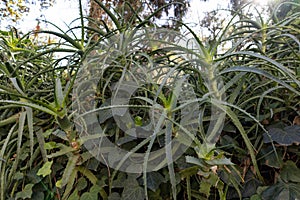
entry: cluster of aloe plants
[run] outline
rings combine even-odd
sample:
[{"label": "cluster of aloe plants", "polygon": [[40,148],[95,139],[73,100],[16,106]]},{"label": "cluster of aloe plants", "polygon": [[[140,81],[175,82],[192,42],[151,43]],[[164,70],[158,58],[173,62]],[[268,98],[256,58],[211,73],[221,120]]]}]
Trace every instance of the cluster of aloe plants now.
[{"label": "cluster of aloe plants", "polygon": [[[171,39],[165,40],[170,31],[160,30],[148,23],[155,13],[145,19],[135,16],[132,24],[119,20],[122,16],[107,9],[100,1],[96,1],[111,19],[112,25],[95,28],[85,26],[80,4],[80,27],[75,27],[66,32],[56,27],[58,31],[39,31],[38,34],[50,34],[58,38],[56,43],[35,43],[32,39],[33,32],[20,37],[14,30],[1,32],[0,47],[0,199],[173,199],[295,199],[300,196],[299,155],[300,130],[299,125],[300,65],[300,27],[299,12],[292,12],[281,20],[276,20],[276,8],[271,19],[265,19],[258,12],[256,21],[246,16],[236,21],[237,13],[211,43],[203,41],[187,26],[183,24],[189,34],[184,40],[186,46],[175,42],[182,34],[174,32]],[[84,134],[84,127],[89,127],[96,121],[108,140],[117,146],[132,152],[145,153],[142,168],[134,173],[124,173],[117,164],[113,169],[110,164],[119,161],[125,163],[128,154],[120,158],[116,155],[111,156],[109,147],[89,149],[85,142],[104,136]],[[117,91],[124,89],[121,85],[128,83],[128,76],[131,80],[144,79],[149,81],[140,85],[128,102],[113,101]],[[163,147],[165,156],[155,170],[149,171],[148,161],[152,159],[150,152]],[[178,144],[188,144],[185,153],[173,160],[168,144],[177,138]],[[134,138],[127,130],[140,130],[153,119],[158,123],[146,130],[156,137]],[[186,85],[193,91],[190,99],[179,100]],[[132,118],[128,125],[121,114],[115,114],[126,107]],[[220,51],[220,46],[232,42],[232,47],[225,51]],[[89,118],[84,116],[94,112],[100,113]],[[184,111],[196,116],[185,118]],[[147,73],[141,73],[145,66],[149,66]],[[293,3],[292,7],[299,9],[299,4]],[[84,66],[88,66],[92,71],[85,71]],[[156,37],[143,37],[156,33]],[[150,115],[156,110],[160,115]],[[82,35],[75,34],[77,28]]]}]

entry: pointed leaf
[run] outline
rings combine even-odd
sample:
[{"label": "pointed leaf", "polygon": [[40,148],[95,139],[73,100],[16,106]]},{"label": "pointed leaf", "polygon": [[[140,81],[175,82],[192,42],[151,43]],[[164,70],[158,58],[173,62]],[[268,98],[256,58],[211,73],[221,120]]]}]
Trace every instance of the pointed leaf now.
[{"label": "pointed leaf", "polygon": [[72,147],[68,146],[62,146],[61,150],[46,156],[49,158],[57,157],[63,155],[64,155],[70,152],[74,151],[74,149]]},{"label": "pointed leaf", "polygon": [[91,191],[87,192],[83,193],[83,194],[80,199],[81,200],[94,200],[98,199],[98,193],[99,193],[101,189],[100,186],[96,185],[93,185],[90,190]]},{"label": "pointed leaf", "polygon": [[198,166],[194,166],[192,167],[191,167],[181,170],[180,173],[181,178],[185,178],[190,177],[196,174],[197,174],[198,170],[199,172],[199,168]]},{"label": "pointed leaf", "polygon": [[24,126],[26,118],[26,112],[21,112],[19,120],[18,134],[17,147],[16,155],[17,155],[15,162],[14,162],[9,174],[9,177],[12,177],[16,172],[20,158],[21,158],[21,151],[22,139],[24,128]]},{"label": "pointed leaf", "polygon": [[234,163],[232,163],[230,159],[226,158],[222,158],[220,159],[216,159],[208,160],[204,161],[210,165],[234,165]]},{"label": "pointed leaf", "polygon": [[31,199],[32,193],[32,186],[33,188],[34,184],[27,184],[22,191],[17,193],[16,195],[16,199]]},{"label": "pointed leaf", "polygon": [[145,199],[144,190],[143,188],[139,186],[134,186],[136,187],[125,187],[123,192],[122,195],[122,200],[127,200],[140,199],[142,199],[140,200]]},{"label": "pointed leaf", "polygon": [[208,196],[209,198],[210,190],[212,186],[211,184],[205,181],[202,181],[200,184],[200,190],[199,188],[200,193],[204,194],[207,198]]},{"label": "pointed leaf", "polygon": [[153,191],[156,191],[159,187],[159,186],[163,181],[164,183],[164,177],[158,172],[153,171],[155,172],[149,172],[147,175],[147,187]]},{"label": "pointed leaf", "polygon": [[89,181],[95,185],[98,179],[97,178],[92,172],[92,171],[87,168],[86,168],[82,166],[78,166],[77,169],[80,173],[82,173],[85,177],[89,179]]},{"label": "pointed leaf", "polygon": [[78,190],[76,188],[70,196],[69,196],[68,200],[79,200],[80,198],[78,194]]},{"label": "pointed leaf", "polygon": [[0,168],[2,171],[2,162],[3,164],[2,160],[3,161],[5,162],[5,160],[1,158],[5,157],[4,156],[6,149],[6,148],[8,145],[9,141],[11,141],[10,139],[13,133],[16,126],[16,125],[17,124],[13,125],[6,137],[3,144],[2,143],[2,147],[0,153],[0,157],[2,161],[0,162]]},{"label": "pointed leaf", "polygon": [[61,183],[60,187],[64,187],[69,181],[70,177],[74,170],[77,163],[78,159],[80,156],[81,155],[72,155],[69,159],[66,167],[63,174],[61,181]]},{"label": "pointed leaf", "polygon": [[62,199],[66,199],[67,195],[68,197],[74,187],[75,180],[77,177],[77,170],[73,170],[70,176],[66,186],[65,189]]},{"label": "pointed leaf", "polygon": [[221,72],[221,74],[227,73],[230,72],[238,72],[236,71],[250,72],[258,74],[266,77],[273,81],[278,83],[290,90],[294,92],[299,95],[300,95],[300,92],[295,89],[291,86],[290,85],[269,73],[263,70],[251,67],[239,66],[234,67],[228,68]]},{"label": "pointed leaf", "polygon": [[98,199],[98,193],[92,192],[85,192],[85,194],[84,192],[80,198],[80,200],[94,200]]},{"label": "pointed leaf", "polygon": [[47,150],[51,150],[59,147],[56,142],[52,141],[50,142],[48,142],[44,144],[44,148]]},{"label": "pointed leaf", "polygon": [[264,155],[263,159],[262,159],[264,164],[271,167],[276,168],[278,169],[282,167],[283,163],[283,156],[281,151],[277,151],[276,154],[277,152],[278,158],[276,155],[272,146],[271,145],[266,147],[265,147],[261,149],[261,154]]},{"label": "pointed leaf", "polygon": [[30,148],[30,154],[32,157],[33,153],[34,140],[33,135],[33,115],[32,108],[28,107],[25,107],[27,115],[27,119],[28,127],[29,134]]},{"label": "pointed leaf", "polygon": [[87,186],[87,182],[85,178],[83,177],[79,178],[78,180],[76,189],[79,191],[80,191],[84,190]]},{"label": "pointed leaf", "polygon": [[37,110],[39,110],[43,112],[47,113],[51,115],[56,116],[57,114],[53,111],[48,108],[32,103],[19,101],[7,100],[0,100],[0,103],[15,104],[13,105],[23,106],[27,106]]},{"label": "pointed leaf", "polygon": [[145,199],[145,195],[144,190],[143,188],[139,186],[138,182],[133,178],[128,178],[124,183],[124,187],[125,185],[122,195],[122,200],[142,199]]},{"label": "pointed leaf", "polygon": [[52,170],[51,169],[53,162],[54,161],[48,161],[45,163],[44,164],[38,171],[37,174],[38,176],[42,175],[44,177],[51,174]]},{"label": "pointed leaf", "polygon": [[64,97],[62,87],[61,82],[59,78],[57,78],[55,84],[55,100],[57,108],[59,108],[63,107],[63,103]]},{"label": "pointed leaf", "polygon": [[276,184],[271,186],[264,191],[261,196],[263,200],[271,200],[269,199],[276,200],[283,200],[281,199],[290,200],[295,200],[299,198],[300,194],[300,185],[298,184],[290,183],[286,183],[280,182]]},{"label": "pointed leaf", "polygon": [[281,145],[288,146],[293,144],[294,143],[300,143],[300,126],[296,125],[291,125],[293,126],[289,126],[282,128],[270,128],[269,131],[270,138],[265,132],[264,137],[264,142],[267,143],[271,142],[271,140],[272,140],[280,144]]},{"label": "pointed leaf", "polygon": [[24,96],[27,96],[25,94],[19,86],[19,85],[16,78],[14,77],[15,78],[10,78],[10,79],[14,86],[17,90],[18,92]]},{"label": "pointed leaf", "polygon": [[186,162],[188,163],[195,164],[202,167],[205,167],[205,163],[200,159],[195,157],[190,156],[186,156]]},{"label": "pointed leaf", "polygon": [[43,159],[44,162],[47,162],[48,161],[47,157],[47,153],[45,147],[45,141],[43,135],[42,129],[38,129],[40,130],[36,131],[37,141],[38,139],[39,146]]},{"label": "pointed leaf", "polygon": [[300,183],[300,170],[294,162],[289,160],[285,163],[284,164],[282,170],[280,174],[280,176],[284,181],[288,182],[290,181]]}]

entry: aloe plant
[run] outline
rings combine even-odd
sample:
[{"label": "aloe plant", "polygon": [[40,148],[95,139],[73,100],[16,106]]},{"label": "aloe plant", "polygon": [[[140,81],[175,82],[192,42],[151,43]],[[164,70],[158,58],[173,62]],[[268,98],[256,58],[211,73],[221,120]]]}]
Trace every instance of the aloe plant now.
[{"label": "aloe plant", "polygon": [[[282,195],[290,199],[298,195],[299,177],[292,172],[299,170],[297,146],[299,142],[297,118],[299,114],[299,12],[291,13],[281,21],[267,20],[258,13],[258,20],[246,17],[236,21],[237,13],[211,43],[202,40],[186,25],[189,35],[162,29],[148,24],[154,13],[146,19],[136,16],[140,23],[132,25],[120,20],[98,0],[99,8],[105,9],[113,24],[97,29],[85,26],[80,4],[80,25],[65,32],[53,24],[57,31],[41,31],[37,34],[48,34],[56,36],[59,42],[49,44],[35,43],[31,39],[32,32],[21,37],[13,31],[1,32],[0,45],[1,52],[0,63],[0,148],[0,199],[19,198],[60,199],[109,199],[113,198],[150,199],[207,199],[255,198],[277,198]],[[226,51],[220,51],[220,47],[229,41],[233,41],[233,46]],[[66,53],[60,58],[55,56],[59,52]],[[101,141],[106,141],[101,148],[97,148]],[[91,39],[93,35],[99,35],[98,40]],[[118,146],[121,153],[113,154]],[[74,34],[76,29],[80,30],[80,36]],[[285,138],[278,138],[279,134],[284,134]],[[278,182],[273,184],[269,180]]]}]

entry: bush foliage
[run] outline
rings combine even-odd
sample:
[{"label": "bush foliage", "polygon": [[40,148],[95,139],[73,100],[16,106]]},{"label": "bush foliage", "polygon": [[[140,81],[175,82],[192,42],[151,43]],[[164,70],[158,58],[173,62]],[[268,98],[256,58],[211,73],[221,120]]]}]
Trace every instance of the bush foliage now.
[{"label": "bush foliage", "polygon": [[[299,3],[290,3],[296,12],[290,12],[282,19],[275,16],[285,4],[280,4],[269,19],[265,19],[257,10],[257,20],[236,14],[211,42],[202,41],[186,24],[181,25],[188,30],[189,38],[197,48],[193,49],[172,44],[157,46],[145,49],[136,44],[135,51],[126,50],[126,46],[135,45],[134,35],[144,28],[155,30],[155,26],[150,24],[149,20],[155,13],[144,20],[136,16],[137,21],[133,25],[118,18],[122,17],[105,9],[113,24],[110,26],[100,25],[99,29],[84,26],[84,16],[80,15],[82,26],[72,28],[68,31],[40,31],[20,36],[14,31],[1,31],[0,50],[0,199],[156,199],[295,199],[300,197],[299,145],[300,141],[300,89],[300,22]],[[113,83],[126,78],[125,73],[134,63],[137,67],[159,63],[150,70],[158,72],[155,81],[141,87],[127,105],[121,105],[129,109],[137,128],[151,119],[147,114],[149,108],[155,100],[160,104],[162,115],[164,131],[155,139],[136,140],[129,137],[114,118],[108,117],[99,122],[110,141],[123,148],[137,151],[149,152],[177,137],[184,143],[184,137],[193,138],[192,143],[183,155],[173,162],[172,157],[166,156],[165,167],[148,173],[146,167],[139,173],[126,173],[112,168],[96,159],[83,143],[90,138],[80,137],[80,131],[76,128],[76,102],[72,93],[80,87],[82,96],[85,86],[77,83],[82,66],[88,62],[93,66],[89,56],[96,52],[107,57],[99,57],[98,64],[110,59],[110,64],[97,69],[98,83],[95,87],[97,92],[92,100],[97,103],[91,111],[101,108],[105,114],[112,106],[106,104],[111,101]],[[194,135],[178,123],[182,121],[179,111],[183,107],[177,104],[175,96],[180,93],[176,86],[168,87],[168,81],[178,76],[187,77],[187,83],[194,89],[195,97],[184,102],[187,106],[196,102],[200,105],[195,122],[199,125]],[[36,41],[36,34],[49,34],[58,37],[57,42],[41,43]],[[105,48],[114,37],[129,36],[114,46],[114,56],[109,48],[96,49],[100,46]],[[228,50],[221,49],[226,44],[232,45]],[[82,36],[73,33],[78,29]],[[163,39],[154,42],[165,44]],[[181,54],[187,54],[191,59],[187,59]],[[217,115],[211,111],[212,107],[216,109]],[[212,131],[211,121],[215,129],[221,131]],[[170,155],[171,150],[166,150],[166,155]],[[99,7],[106,8],[99,1]]]}]

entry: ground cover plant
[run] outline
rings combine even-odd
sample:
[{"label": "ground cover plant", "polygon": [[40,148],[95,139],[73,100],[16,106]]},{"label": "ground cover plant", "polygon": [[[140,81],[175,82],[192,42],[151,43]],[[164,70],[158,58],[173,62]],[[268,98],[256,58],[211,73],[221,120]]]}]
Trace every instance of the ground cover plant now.
[{"label": "ground cover plant", "polygon": [[[299,108],[300,82],[299,3],[293,2],[279,4],[268,19],[258,13],[256,19],[236,13],[224,28],[210,41],[201,41],[189,26],[182,24],[188,35],[159,28],[149,22],[155,13],[144,19],[135,14],[131,22],[123,20],[121,13],[109,11],[100,1],[96,1],[99,7],[104,10],[111,19],[111,24],[92,28],[84,24],[85,17],[79,4],[81,26],[70,28],[66,33],[57,27],[57,31],[39,31],[20,36],[16,30],[1,31],[0,46],[0,150],[0,199],[193,199],[296,199],[300,197],[299,149],[300,137],[300,112]],[[98,124],[109,141],[119,147],[135,153],[145,153],[141,168],[134,168],[131,161],[127,167],[139,173],[124,172],[118,164],[111,167],[111,163],[126,163],[126,158],[131,158],[129,154],[120,157],[110,154],[109,145],[98,149],[89,142],[104,136],[86,134],[87,127],[94,127],[94,123]],[[138,79],[146,80],[131,96],[128,101],[115,101],[113,97],[127,90],[121,86]],[[187,150],[175,160],[168,145],[172,139],[180,142],[173,145],[189,144]],[[156,137],[135,138],[127,131],[146,129],[151,119],[156,123],[147,130]],[[164,156],[156,166],[151,166],[151,151],[161,149]],[[56,35],[57,42],[37,42],[36,37],[43,34]],[[121,113],[125,107],[132,118],[129,125]],[[288,5],[291,11],[282,18],[280,10]],[[224,51],[220,49],[225,43],[232,46]],[[185,94],[183,88],[191,88],[193,93]],[[177,40],[183,41],[190,45],[181,45]],[[85,66],[90,67],[92,71],[82,70]],[[101,114],[86,115],[97,111]],[[56,53],[64,53],[60,58]],[[149,71],[143,72],[145,65]],[[75,34],[78,29],[81,34]]]}]

